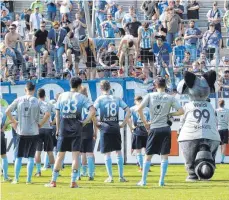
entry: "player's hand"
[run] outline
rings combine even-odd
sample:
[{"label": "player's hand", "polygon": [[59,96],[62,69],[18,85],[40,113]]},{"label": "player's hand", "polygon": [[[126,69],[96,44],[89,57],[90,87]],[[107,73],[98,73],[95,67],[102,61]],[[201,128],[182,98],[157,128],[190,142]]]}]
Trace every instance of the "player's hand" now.
[{"label": "player's hand", "polygon": [[97,134],[93,134],[93,139],[96,140],[97,138]]},{"label": "player's hand", "polygon": [[14,122],[12,122],[11,126],[12,126],[15,131],[16,131],[18,124],[18,122],[16,121]]},{"label": "player's hand", "polygon": [[146,123],[148,124],[144,124],[145,127],[148,132],[150,129],[150,123]]}]

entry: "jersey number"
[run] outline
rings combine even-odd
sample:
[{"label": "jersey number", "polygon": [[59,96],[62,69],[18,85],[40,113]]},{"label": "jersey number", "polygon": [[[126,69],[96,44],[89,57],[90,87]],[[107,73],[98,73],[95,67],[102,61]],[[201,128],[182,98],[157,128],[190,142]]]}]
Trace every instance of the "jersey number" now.
[{"label": "jersey number", "polygon": [[198,123],[200,123],[200,122],[202,118],[206,119],[205,123],[208,123],[210,118],[210,114],[208,110],[204,109],[205,110],[201,111],[197,109],[195,110],[194,110],[193,114],[194,118],[196,118]]},{"label": "jersey number", "polygon": [[69,100],[65,101],[63,105],[63,109],[62,112],[65,113],[76,113],[77,109],[77,101],[72,101]]},{"label": "jersey number", "polygon": [[109,103],[105,105],[105,107],[107,111],[107,117],[112,116],[113,117],[117,115],[117,108],[116,110],[117,106],[116,103],[112,102],[113,103]]}]

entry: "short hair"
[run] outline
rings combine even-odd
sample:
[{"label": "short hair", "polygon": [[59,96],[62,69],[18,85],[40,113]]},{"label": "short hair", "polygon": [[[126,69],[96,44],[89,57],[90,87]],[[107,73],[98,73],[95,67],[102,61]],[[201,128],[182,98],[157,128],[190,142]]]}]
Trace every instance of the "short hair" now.
[{"label": "short hair", "polygon": [[27,82],[25,88],[29,91],[34,91],[35,89],[35,84],[31,82]]},{"label": "short hair", "polygon": [[82,79],[81,79],[78,77],[72,77],[70,80],[70,87],[75,89],[79,87],[82,83]]},{"label": "short hair", "polygon": [[192,54],[188,51],[185,51],[185,54],[191,55]]},{"label": "short hair", "polygon": [[179,41],[183,41],[182,37],[177,37],[176,39],[175,37],[175,42]]},{"label": "short hair", "polygon": [[166,82],[165,78],[161,77],[157,77],[156,81],[155,79],[155,84],[157,87],[158,88],[166,88]]},{"label": "short hair", "polygon": [[9,25],[15,27],[16,30],[17,26],[14,24]]},{"label": "short hair", "polygon": [[139,102],[143,100],[142,96],[136,96],[134,99],[134,100]]},{"label": "short hair", "polygon": [[222,99],[221,98],[218,102],[218,103],[220,107],[224,107],[225,105],[225,101]]},{"label": "short hair", "polygon": [[133,40],[131,40],[128,42],[128,46],[129,48],[133,47],[134,43]]},{"label": "short hair", "polygon": [[45,90],[42,88],[40,88],[37,92],[37,96],[40,98],[44,98],[45,96]]},{"label": "short hair", "polygon": [[190,21],[189,19],[189,25],[191,23],[195,23],[195,20],[191,19]]},{"label": "short hair", "polygon": [[109,91],[111,87],[110,82],[106,80],[102,80],[100,83],[101,89],[104,91]]}]

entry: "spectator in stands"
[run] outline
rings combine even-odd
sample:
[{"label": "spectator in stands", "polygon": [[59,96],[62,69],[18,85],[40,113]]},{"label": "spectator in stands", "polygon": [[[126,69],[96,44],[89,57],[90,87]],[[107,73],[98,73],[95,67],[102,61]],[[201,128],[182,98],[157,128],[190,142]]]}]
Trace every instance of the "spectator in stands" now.
[{"label": "spectator in stands", "polygon": [[97,71],[98,78],[100,79],[105,77],[104,69],[102,68],[98,68]]},{"label": "spectator in stands", "polygon": [[3,23],[7,26],[9,26],[11,22],[11,20],[8,9],[4,7],[3,7],[1,11],[1,22],[5,22]]},{"label": "spectator in stands", "polygon": [[175,46],[173,48],[173,54],[172,59],[173,65],[173,69],[176,82],[176,86],[183,78],[183,62],[185,55],[186,48],[185,47],[183,44],[183,39],[181,37],[177,37],[175,40]]},{"label": "spectator in stands", "polygon": [[27,11],[24,17],[26,26],[26,28],[29,32],[30,30],[30,18],[32,11],[31,9],[27,9]]},{"label": "spectator in stands", "polygon": [[85,18],[83,17],[81,13],[76,13],[75,18],[76,18],[73,22],[73,28],[75,37],[81,38],[80,37],[80,36],[85,35],[86,35],[86,32],[87,26]]},{"label": "spectator in stands", "polygon": [[229,8],[229,1],[228,0],[224,0],[224,9],[226,12]]},{"label": "spectator in stands", "polygon": [[96,51],[95,45],[93,39],[89,38],[85,35],[81,35],[79,39],[80,47],[80,53],[83,58],[84,61],[82,61],[86,64],[87,70],[87,78],[91,80],[91,79],[95,79],[96,75],[96,64],[97,60]]},{"label": "spectator in stands", "polygon": [[78,37],[74,37],[74,33],[70,31],[66,36],[63,42],[64,45],[65,43],[65,52],[67,56],[67,58],[70,64],[73,64],[72,58],[72,54],[74,55],[74,59],[75,63],[74,63],[76,75],[77,74],[79,73],[79,69],[78,67],[80,59],[80,52],[79,39]]},{"label": "spectator in stands", "polygon": [[126,24],[133,21],[134,16],[136,16],[135,10],[134,6],[130,6],[129,8],[129,12],[125,14],[123,19],[122,21],[122,25],[124,28]]},{"label": "spectator in stands", "polygon": [[[154,35],[163,36],[166,38],[167,34],[167,29],[165,28],[161,25],[160,27],[159,25],[159,32],[155,32],[157,33]],[[166,40],[166,39],[165,38],[165,40]]]},{"label": "spectator in stands", "polygon": [[47,45],[48,31],[44,28],[46,28],[46,24],[43,20],[40,25],[40,27],[35,33],[32,39],[32,47],[35,52],[39,53],[43,56],[42,59],[43,57],[43,62],[44,64],[47,63],[48,54]]},{"label": "spectator in stands", "polygon": [[226,47],[229,48],[229,5],[228,7],[223,18],[224,26],[226,28],[227,36],[228,37],[226,41],[228,41],[226,43]]},{"label": "spectator in stands", "polygon": [[155,36],[156,40],[156,44],[155,42],[153,46],[153,51],[156,58],[156,63],[158,70],[158,74],[159,74],[163,77],[165,77],[165,75],[169,76],[171,83],[170,87],[171,91],[175,91],[176,89],[175,81],[174,77],[172,61],[172,49],[170,44],[166,42],[165,41],[165,37],[163,36]]},{"label": "spectator in stands", "polygon": [[192,67],[191,72],[198,76],[199,76],[203,75],[204,71],[202,70],[199,62],[198,61],[194,61],[192,64]]},{"label": "spectator in stands", "polygon": [[47,19],[52,22],[56,21],[55,20],[56,15],[57,7],[55,3],[55,0],[45,0],[45,4],[47,7]]},{"label": "spectator in stands", "polygon": [[228,69],[229,69],[229,55],[225,55],[227,56],[222,57],[223,65],[225,67]]},{"label": "spectator in stands", "polygon": [[184,7],[185,6],[181,5],[180,0],[176,0],[175,3],[174,7],[175,13],[179,15],[181,19],[183,19]]},{"label": "spectator in stands", "polygon": [[25,16],[27,12],[28,9],[26,9],[28,8],[24,9],[22,13],[20,15],[20,20],[25,20]]},{"label": "spectator in stands", "polygon": [[66,35],[67,35],[67,31],[65,29],[61,28],[59,22],[55,21],[53,24],[54,29],[53,27],[49,32],[48,35],[48,50],[50,53],[52,60],[55,61],[55,68],[57,77],[60,77],[63,69],[63,58],[62,56],[64,52],[64,46],[63,42]]},{"label": "spectator in stands", "polygon": [[153,32],[156,33],[160,30],[158,29],[162,27],[162,24],[160,20],[159,19],[157,14],[154,14],[152,17],[152,21],[150,25],[150,28],[153,29]]},{"label": "spectator in stands", "polygon": [[66,66],[64,70],[64,73],[68,73],[66,74],[70,76],[69,77],[70,79],[75,76],[75,75],[79,73],[79,72],[76,73],[73,66],[72,62],[67,59],[66,59],[65,63],[66,61]]},{"label": "spectator in stands", "polygon": [[[117,27],[116,23],[113,19],[112,21],[112,16],[111,14],[107,14],[107,20],[101,23],[100,25],[102,29],[102,34],[103,38],[115,38],[115,33],[118,32],[119,30]],[[116,30],[118,29],[118,31]]]},{"label": "spectator in stands", "polygon": [[199,3],[195,0],[190,0],[189,4],[188,2],[187,10],[188,8],[187,12],[187,16],[188,20],[192,20],[191,19],[196,21],[195,26],[198,27],[197,19],[198,21],[199,19],[199,10],[200,8]]},{"label": "spectator in stands", "polygon": [[25,35],[26,25],[24,20],[20,20],[20,15],[18,14],[16,14],[15,17],[16,22],[15,20],[12,24],[15,24],[17,28],[16,27],[16,31],[19,35],[20,33],[21,38],[24,39],[25,37]]},{"label": "spectator in stands", "polygon": [[6,34],[8,30],[6,24],[2,21],[1,20],[0,31],[0,41],[4,40]]},{"label": "spectator in stands", "polygon": [[224,97],[229,97],[229,70],[225,70],[223,75],[219,80],[219,85],[221,89],[221,90],[223,93],[223,97],[226,98]]},{"label": "spectator in stands", "polygon": [[191,59],[191,55],[189,51],[186,51],[185,54],[185,56],[183,60],[183,71],[189,71],[187,70],[191,67],[192,63]]},{"label": "spectator in stands", "polygon": [[118,70],[117,69],[113,69],[112,71],[111,69],[111,78],[119,78]]},{"label": "spectator in stands", "polygon": [[80,78],[84,81],[88,80],[87,79],[87,74],[85,70],[80,70],[79,75],[78,73],[79,78]]},{"label": "spectator in stands", "polygon": [[138,47],[140,51],[141,58],[141,62],[144,63],[144,66],[149,66],[153,74],[153,76],[154,78],[157,74],[156,69],[154,66],[154,56],[152,50],[154,39],[154,35],[153,30],[149,28],[149,23],[145,22],[144,22],[140,28],[139,26],[138,33]]},{"label": "spectator in stands", "polygon": [[201,52],[200,54],[200,58],[198,60],[199,63],[204,62],[206,63],[204,64],[208,67],[210,67],[210,63],[207,57],[205,52]]},{"label": "spectator in stands", "polygon": [[137,16],[135,16],[137,15],[133,16],[132,22],[128,22],[125,26],[126,33],[131,35],[136,38],[138,37],[138,29],[141,25],[141,22],[137,21]]},{"label": "spectator in stands", "polygon": [[[219,53],[219,48],[222,47],[222,36],[220,32],[216,30],[215,29],[215,25],[214,23],[210,23],[209,26],[209,30],[206,31],[203,36],[203,48],[206,52],[207,54],[207,58],[211,60],[213,59],[214,52],[215,53]],[[218,49],[218,52],[216,52],[216,49]]]},{"label": "spectator in stands", "polygon": [[177,15],[172,7],[168,7],[166,11],[167,13],[166,18],[165,16],[164,27],[168,29],[167,36],[167,42],[171,45],[173,44],[174,40],[177,36],[181,36],[181,18]]},{"label": "spectator in stands", "polygon": [[214,71],[217,64],[219,68],[219,66],[222,67],[223,66],[223,62],[221,58],[218,56],[218,58],[216,54],[214,54],[213,59],[212,61],[211,59],[210,66],[214,67],[213,68]]},{"label": "spectator in stands", "polygon": [[143,2],[140,8],[144,13],[144,16],[145,20],[149,20],[151,19],[153,15],[157,14],[159,17],[160,13],[159,15],[158,3],[156,0],[156,2],[152,0],[150,0],[146,1],[148,0],[144,1]]},{"label": "spectator in stands", "polygon": [[158,3],[159,15],[160,15],[165,12],[166,8],[168,7],[168,3],[167,0],[160,0]]},{"label": "spectator in stands", "polygon": [[138,75],[139,80],[140,79],[144,81],[143,82],[144,84],[148,84],[153,82],[153,78],[150,76],[150,72],[149,68],[145,67],[143,67],[140,75]]},{"label": "spectator in stands", "polygon": [[185,44],[186,50],[190,52],[191,54],[191,60],[194,61],[196,60],[197,56],[197,52],[199,43],[202,36],[201,31],[197,28],[195,28],[195,22],[194,20],[190,20],[189,23],[189,28],[186,29],[184,37],[185,41]]},{"label": "spectator in stands", "polygon": [[43,20],[44,22],[43,17],[39,10],[39,6],[36,6],[35,9],[35,13],[32,13],[30,16],[30,29],[31,33],[33,30],[34,32],[40,28],[40,25]]},{"label": "spectator in stands", "polygon": [[221,23],[223,15],[221,10],[217,8],[219,7],[217,7],[218,5],[216,1],[214,2],[213,3],[213,7],[212,9],[208,11],[207,15],[206,15],[208,19],[209,25],[212,23],[216,24],[215,25],[215,30],[219,31],[221,34]]},{"label": "spectator in stands", "polygon": [[107,4],[106,0],[97,0],[96,3],[96,10],[95,19],[97,34],[100,37],[102,37],[102,33],[100,24],[105,20],[105,15],[107,12],[106,8],[105,7]]},{"label": "spectator in stands", "polygon": [[107,13],[111,14],[113,19],[115,19],[115,14],[118,10],[118,7],[115,1],[113,1],[109,0],[108,2],[107,0],[108,4],[106,5],[107,9],[106,7]]},{"label": "spectator in stands", "polygon": [[61,0],[63,1],[59,1],[60,7],[60,13],[62,18],[63,14],[67,14],[68,16],[68,18],[71,22],[71,16],[72,4],[70,0]]},{"label": "spectator in stands", "polygon": [[72,25],[70,20],[68,19],[68,15],[67,14],[63,14],[62,16],[61,23],[60,24],[62,28],[63,28],[68,32],[66,33],[70,32],[71,28],[72,30]]},{"label": "spectator in stands", "polygon": [[125,32],[122,26],[122,21],[124,17],[125,13],[123,10],[123,6],[121,5],[119,5],[118,8],[118,10],[115,14],[115,19],[117,26],[119,29],[120,37],[123,37],[125,34]]},{"label": "spectator in stands", "polygon": [[187,12],[188,0],[181,0],[180,2],[180,6],[181,4],[184,8],[183,17],[184,20],[187,20]]},{"label": "spectator in stands", "polygon": [[14,5],[14,1],[12,0],[7,0],[3,1],[5,7],[8,9],[9,13],[9,14],[11,21],[14,21],[15,20]]},{"label": "spectator in stands", "polygon": [[208,68],[205,62],[206,61],[201,61],[203,62],[199,62],[200,66],[200,68],[204,73],[210,70],[210,68]]},{"label": "spectator in stands", "polygon": [[[27,78],[26,67],[25,61],[22,55],[23,55],[25,49],[24,44],[21,37],[17,32],[16,34],[16,26],[17,25],[14,24],[10,25],[9,30],[10,32],[6,34],[5,39],[5,44],[7,49],[6,51],[6,55],[9,55],[7,56],[12,57],[15,67],[21,71],[23,75],[24,80],[25,79]],[[23,45],[22,53],[18,51],[16,47],[17,47],[17,43],[21,43],[22,47]]]},{"label": "spectator in stands", "polygon": [[43,14],[44,8],[43,2],[40,1],[42,0],[34,0],[36,1],[32,2],[30,8],[34,14],[36,12],[36,8],[38,7],[41,14]]}]

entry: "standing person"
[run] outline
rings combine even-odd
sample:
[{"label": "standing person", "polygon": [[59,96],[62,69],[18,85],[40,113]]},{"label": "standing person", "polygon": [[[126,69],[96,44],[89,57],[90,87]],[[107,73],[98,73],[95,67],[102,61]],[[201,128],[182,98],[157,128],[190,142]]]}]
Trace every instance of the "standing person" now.
[{"label": "standing person", "polygon": [[228,134],[229,117],[229,110],[223,106],[225,106],[225,101],[222,99],[220,99],[218,103],[219,107],[216,111],[217,118],[218,122],[218,129],[221,139],[221,164],[225,163],[224,162],[226,151],[226,146],[228,143],[228,138],[229,132]]},{"label": "standing person", "polygon": [[40,1],[42,0],[34,0],[36,1],[32,2],[30,8],[34,14],[36,8],[38,7],[40,11],[41,14],[43,14],[44,8],[43,2]]},{"label": "standing person", "polygon": [[55,0],[45,0],[45,3],[47,7],[47,11],[48,19],[49,21],[54,22],[55,20],[56,15],[57,7],[55,3]]},{"label": "standing person", "polygon": [[[94,146],[97,136],[97,129],[94,118],[93,117],[92,121],[87,124],[87,125],[83,127],[82,132],[81,150],[80,151],[82,155],[83,158],[85,154],[86,156],[86,162],[88,166],[88,179],[89,181],[93,181],[94,179],[94,171],[95,167],[94,158]],[[88,109],[83,108],[82,113],[82,120],[84,120],[87,118],[88,114]],[[80,92],[88,98],[87,90],[86,87],[82,87],[80,91]],[[85,176],[86,169],[85,171],[86,166],[82,164],[83,170],[84,168],[83,173]]]},{"label": "standing person", "polygon": [[50,124],[50,117],[51,113],[52,105],[46,102],[45,101],[45,97],[46,97],[44,89],[40,88],[37,93],[37,95],[39,99],[40,109],[40,113],[39,118],[40,116],[40,121],[41,123],[43,119],[43,117],[46,121],[42,127],[40,127],[39,132],[38,143],[35,156],[36,167],[37,169],[35,176],[40,177],[41,175],[41,154],[42,150],[48,154],[49,158],[49,162],[52,170],[53,170],[54,162],[53,149],[54,147],[53,142],[52,131],[52,127]]},{"label": "standing person", "polygon": [[132,22],[128,22],[125,26],[125,31],[126,29],[127,34],[129,34],[135,37],[136,38],[138,38],[138,32],[139,26],[140,28],[142,24],[140,23],[142,22],[137,21],[137,16],[135,16],[137,15],[133,16]]},{"label": "standing person", "polygon": [[[228,6],[223,18],[224,25],[225,29],[226,27],[227,37],[229,37],[229,6]],[[229,48],[229,38],[227,38],[227,40],[226,47]]]},{"label": "standing person", "polygon": [[6,0],[2,2],[4,3],[4,4],[7,9],[8,9],[10,18],[11,18],[11,21],[14,21],[15,20],[14,5],[14,1],[12,0]]},{"label": "standing person", "polygon": [[32,11],[31,9],[28,9],[24,17],[26,25],[27,30],[30,31],[30,18]]},{"label": "standing person", "polygon": [[115,14],[115,20],[117,24],[117,26],[119,29],[120,36],[123,37],[125,34],[125,32],[122,26],[122,21],[125,15],[125,12],[123,11],[123,7],[124,6],[120,5],[118,6],[118,10]]},{"label": "standing person", "polygon": [[[140,168],[140,171],[142,171],[143,167],[143,159],[142,150],[146,148],[146,144],[148,135],[148,132],[144,126],[143,122],[142,122],[138,113],[138,112],[135,111],[136,107],[139,106],[143,99],[141,96],[136,96],[134,100],[135,106],[134,106],[130,108],[131,114],[131,119],[129,119],[128,124],[130,129],[133,134],[132,141],[132,149],[135,150],[136,150],[137,156],[137,160],[139,164]],[[147,122],[149,123],[150,121],[150,114],[149,107],[148,109],[147,107],[143,109],[143,113]]]},{"label": "standing person", "polygon": [[44,22],[43,17],[39,10],[39,6],[36,6],[35,8],[35,12],[30,15],[30,29],[31,33],[33,30],[34,32],[40,28],[40,25],[43,20]]},{"label": "standing person", "polygon": [[102,33],[100,25],[105,19],[105,15],[107,12],[107,7],[106,9],[107,1],[105,0],[98,0],[94,3],[96,3],[95,7],[96,6],[95,20],[97,33],[97,36],[102,37]]},{"label": "standing person", "polygon": [[102,31],[102,37],[105,38],[115,38],[115,35],[117,28],[116,22],[112,19],[112,15],[108,13],[107,16],[107,20],[103,22],[100,24]]},{"label": "standing person", "polygon": [[[18,135],[17,141],[16,152],[17,152],[16,157],[14,169],[15,176],[14,179],[13,184],[19,184],[19,177],[22,164],[22,158],[28,158],[27,169],[27,177],[26,184],[31,184],[31,180],[34,166],[34,158],[36,150],[39,131],[39,128],[43,126],[46,121],[45,117],[39,124],[40,105],[37,98],[34,97],[35,85],[31,82],[27,82],[25,87],[25,91],[26,95],[18,98],[7,108],[6,113],[12,123],[12,126],[16,131]],[[18,121],[13,117],[11,113],[13,110],[17,110],[18,114]]]},{"label": "standing person", "polygon": [[55,62],[56,77],[60,77],[62,72],[63,72],[63,59],[62,55],[64,54],[64,50],[65,50],[63,41],[64,41],[65,36],[67,35],[67,31],[65,29],[61,28],[60,27],[60,23],[57,21],[56,20],[53,24],[53,28],[49,31],[48,36],[48,53],[49,51],[53,62],[54,60]]},{"label": "standing person", "polygon": [[[100,119],[96,126],[100,129],[100,149],[101,153],[105,155],[105,164],[107,171],[109,177],[104,181],[107,183],[113,183],[112,166],[111,152],[116,151],[117,157],[117,162],[119,174],[119,182],[127,182],[123,175],[123,158],[121,150],[121,143],[122,143],[121,139],[120,128],[123,128],[127,122],[130,116],[130,110],[126,104],[123,100],[112,95],[110,95],[111,86],[109,81],[104,80],[100,82],[100,87],[102,95],[96,99],[94,105],[100,116]],[[126,113],[125,119],[121,125],[119,125],[119,108],[122,108]]]},{"label": "standing person", "polygon": [[134,17],[136,16],[137,19],[137,15],[136,15],[134,6],[129,6],[129,12],[125,14],[122,21],[122,25],[125,30],[125,25],[130,22],[132,22]]},{"label": "standing person", "polygon": [[73,22],[73,28],[75,37],[78,38],[83,35],[86,35],[86,31],[87,27],[86,21],[84,17],[83,18],[81,13],[76,13],[75,18],[76,18]]},{"label": "standing person", "polygon": [[[171,145],[171,129],[168,123],[168,118],[174,116],[181,116],[184,112],[182,108],[174,96],[171,96],[165,93],[166,83],[165,79],[161,77],[158,77],[155,84],[157,91],[146,95],[140,105],[136,109],[139,113],[140,118],[142,121],[146,129],[149,130],[150,128],[150,133],[147,140],[146,149],[146,153],[145,160],[143,165],[142,180],[136,185],[141,186],[146,186],[146,180],[147,176],[151,163],[152,156],[155,154],[161,155],[161,174],[159,182],[159,186],[165,186],[164,178],[165,178],[168,166],[168,154],[170,153]],[[149,124],[146,120],[143,114],[143,109],[147,106],[149,106],[151,123]],[[171,108],[178,110],[178,111],[170,113]]]},{"label": "standing person", "polygon": [[[72,168],[71,181],[70,188],[77,188],[78,186],[76,182],[78,171],[78,160],[80,148],[82,127],[83,127],[90,122],[92,118],[95,114],[95,110],[91,102],[83,95],[79,93],[81,87],[82,81],[79,77],[73,77],[70,81],[70,88],[71,86],[70,92],[65,92],[60,95],[57,102],[56,107],[56,134],[59,135],[58,142],[57,147],[58,145],[58,152],[56,160],[54,166],[51,182],[45,185],[45,187],[56,187],[56,181],[59,175],[59,172],[61,168],[63,158],[64,158],[66,151],[72,152]],[[84,107],[89,110],[88,117],[82,122],[81,114]]]},{"label": "standing person", "polygon": [[20,33],[20,35],[22,38],[23,40],[25,37],[25,32],[26,28],[25,30],[26,26],[25,21],[20,19],[20,15],[18,14],[16,14],[15,16],[15,20],[17,20],[11,23],[14,24],[15,24],[17,28],[16,27],[16,31],[19,35]]},{"label": "standing person", "polygon": [[200,7],[199,4],[196,0],[192,0],[188,3],[187,10],[187,16],[188,20],[195,20],[196,22],[195,24],[197,28],[198,24],[197,22],[199,19],[199,11]]},{"label": "standing person", "polygon": [[58,1],[60,5],[60,11],[61,17],[65,14],[67,14],[69,20],[71,21],[71,15],[72,5],[71,0],[65,0],[61,1]]}]

